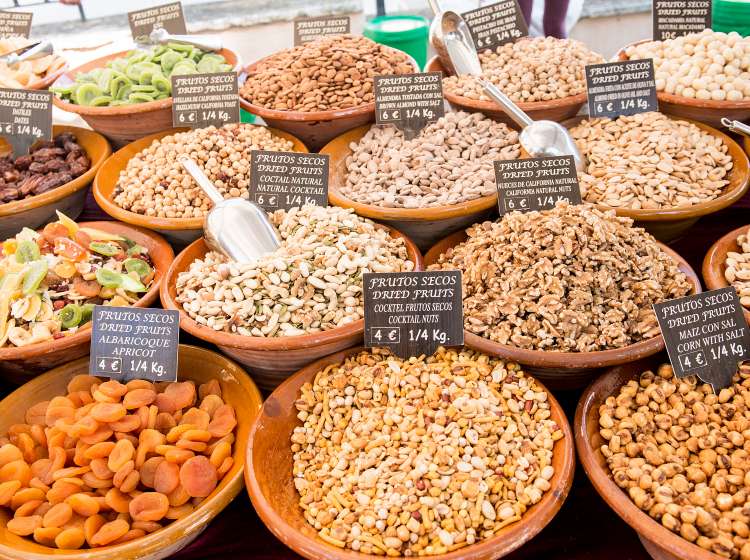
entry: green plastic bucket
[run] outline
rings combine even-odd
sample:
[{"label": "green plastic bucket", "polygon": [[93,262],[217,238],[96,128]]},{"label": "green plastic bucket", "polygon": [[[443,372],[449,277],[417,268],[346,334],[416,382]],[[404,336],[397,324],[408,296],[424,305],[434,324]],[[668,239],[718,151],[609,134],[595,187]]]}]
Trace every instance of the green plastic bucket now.
[{"label": "green plastic bucket", "polygon": [[365,25],[363,35],[378,43],[393,47],[407,53],[415,59],[420,69],[426,64],[428,47],[429,21],[424,17],[416,15],[394,15],[392,16],[378,16],[368,21]]},{"label": "green plastic bucket", "polygon": [[735,31],[744,36],[750,36],[750,0],[713,0],[712,17],[712,28],[716,31],[727,32]]}]

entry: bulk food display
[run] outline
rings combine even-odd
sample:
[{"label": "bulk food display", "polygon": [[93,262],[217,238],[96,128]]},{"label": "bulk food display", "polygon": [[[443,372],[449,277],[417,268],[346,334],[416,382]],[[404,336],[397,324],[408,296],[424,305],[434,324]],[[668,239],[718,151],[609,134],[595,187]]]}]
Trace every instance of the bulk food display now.
[{"label": "bulk food display", "polygon": [[[56,54],[50,54],[30,60],[24,61],[17,65],[9,66],[6,61],[0,61],[0,87],[7,88],[32,89],[42,89],[48,86],[55,77],[66,68],[67,64],[64,58]],[[12,37],[10,38],[0,38],[0,56],[6,55],[27,46],[32,43],[27,39]]]}]

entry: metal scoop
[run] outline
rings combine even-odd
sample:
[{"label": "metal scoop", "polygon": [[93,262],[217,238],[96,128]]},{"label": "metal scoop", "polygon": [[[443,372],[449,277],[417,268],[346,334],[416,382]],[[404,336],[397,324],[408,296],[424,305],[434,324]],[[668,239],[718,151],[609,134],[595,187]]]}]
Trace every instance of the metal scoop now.
[{"label": "metal scoop", "polygon": [[140,36],[136,38],[136,43],[142,45],[176,43],[191,45],[203,51],[220,51],[223,47],[223,42],[221,38],[217,36],[187,35],[175,35],[171,34],[163,27],[154,28],[148,36]]},{"label": "metal scoop", "polygon": [[742,134],[746,136],[750,137],[750,125],[741,122],[736,120],[732,120],[728,118],[724,117],[721,120],[722,125],[728,129],[733,132]]},{"label": "metal scoop", "polygon": [[4,55],[0,56],[0,60],[5,62],[9,66],[15,66],[26,60],[32,60],[53,54],[54,50],[53,44],[49,41],[45,40],[30,44]]},{"label": "metal scoop", "polygon": [[436,52],[444,69],[449,73],[454,74],[456,73],[449,55],[446,49],[443,37],[442,19],[445,12],[441,8],[438,0],[428,0],[434,16],[430,26],[429,35],[429,40]]},{"label": "metal scoop", "polygon": [[204,219],[204,236],[209,247],[240,263],[248,263],[256,261],[261,257],[277,250],[281,245],[275,229],[268,219],[266,212],[256,204],[241,198],[224,199],[220,193],[194,161],[184,154],[178,160],[214,204]]},{"label": "metal scoop", "polygon": [[567,129],[558,123],[547,120],[534,121],[494,84],[482,78],[482,69],[473,39],[467,24],[460,15],[452,11],[444,11],[441,22],[442,39],[457,75],[471,75],[475,77],[487,95],[497,102],[515,123],[522,128],[519,140],[524,149],[533,157],[540,157],[569,155],[573,156],[577,170],[582,172],[584,164],[581,154]]}]

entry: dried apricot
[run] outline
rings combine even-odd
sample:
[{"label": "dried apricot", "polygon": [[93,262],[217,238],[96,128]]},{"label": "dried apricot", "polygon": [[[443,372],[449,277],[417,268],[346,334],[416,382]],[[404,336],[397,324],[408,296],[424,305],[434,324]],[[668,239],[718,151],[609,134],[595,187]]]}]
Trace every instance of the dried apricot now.
[{"label": "dried apricot", "polygon": [[103,458],[92,459],[89,464],[91,471],[97,478],[105,480],[113,478],[114,474],[107,465],[107,461]]},{"label": "dried apricot", "polygon": [[215,379],[211,379],[211,380],[207,382],[200,385],[198,389],[198,395],[201,402],[207,395],[215,395],[221,397],[222,393],[221,387],[219,381]]},{"label": "dried apricot", "polygon": [[27,463],[24,460],[20,459],[9,462],[0,468],[0,482],[4,482],[14,480],[21,482],[22,486],[27,486],[32,476],[31,469]]},{"label": "dried apricot", "polygon": [[65,503],[69,504],[73,511],[78,514],[85,517],[89,517],[98,513],[99,511],[99,505],[96,499],[89,495],[82,493],[77,493],[66,498]]},{"label": "dried apricot", "polygon": [[199,407],[199,409],[204,411],[208,413],[212,417],[214,413],[217,409],[225,404],[223,400],[219,396],[211,394],[203,398]]},{"label": "dried apricot", "polygon": [[41,527],[34,530],[33,535],[34,540],[40,544],[50,547],[55,546],[55,539],[62,529],[58,527]]},{"label": "dried apricot", "polygon": [[209,459],[212,465],[218,469],[218,468],[227,456],[228,458],[231,454],[231,445],[225,442],[221,442],[213,448],[210,454],[210,458]]},{"label": "dried apricot", "polygon": [[8,531],[16,535],[23,536],[27,536],[32,535],[34,531],[42,526],[42,517],[37,515],[24,517],[15,517],[7,522],[6,527]]},{"label": "dried apricot", "polygon": [[94,537],[101,527],[105,524],[106,520],[102,515],[97,514],[85,519],[83,530],[86,542],[88,542],[90,546],[94,545],[93,541]]},{"label": "dried apricot", "polygon": [[30,516],[35,515],[37,510],[43,503],[41,499],[37,499],[28,501],[18,507],[15,511],[15,516],[20,517],[26,517]]},{"label": "dried apricot", "polygon": [[181,506],[189,501],[191,497],[180,484],[173,492],[168,495],[170,506],[175,507]]},{"label": "dried apricot", "polygon": [[119,403],[109,403],[102,402],[95,404],[91,411],[91,415],[96,421],[104,423],[115,422],[123,418],[127,413],[127,411],[123,405]]},{"label": "dried apricot", "polygon": [[206,497],[213,491],[217,484],[217,474],[216,469],[205,456],[199,455],[186,461],[180,468],[180,481],[186,492],[192,497]]},{"label": "dried apricot", "polygon": [[118,400],[125,395],[128,391],[127,387],[123,384],[116,380],[111,379],[107,381],[100,384],[98,388],[99,391],[112,398]]},{"label": "dried apricot", "polygon": [[49,401],[42,401],[31,406],[26,412],[24,418],[27,424],[38,424],[45,425],[46,415],[46,410],[49,404]]},{"label": "dried apricot", "polygon": [[4,466],[9,463],[23,459],[23,455],[19,448],[12,444],[7,444],[0,447],[0,467]]},{"label": "dried apricot", "polygon": [[128,391],[123,398],[123,405],[128,409],[136,409],[145,406],[151,405],[156,400],[157,394],[153,389],[141,388]]},{"label": "dried apricot", "polygon": [[176,507],[171,507],[166,513],[165,518],[172,520],[177,520],[187,516],[194,511],[194,506],[191,504],[186,504]]},{"label": "dried apricot", "polygon": [[164,453],[164,457],[167,461],[178,464],[182,464],[196,454],[192,451],[187,449],[182,449],[175,447],[169,446],[170,448]]},{"label": "dried apricot", "polygon": [[100,383],[99,379],[96,377],[84,374],[73,376],[68,383],[67,388],[68,393],[82,391],[91,392],[91,387]]},{"label": "dried apricot", "polygon": [[232,467],[234,463],[234,459],[232,457],[228,457],[223,460],[221,464],[217,469],[217,475],[220,479],[224,477],[229,471]]},{"label": "dried apricot", "polygon": [[136,450],[130,440],[126,439],[121,439],[116,444],[109,456],[108,463],[108,467],[111,471],[116,472],[124,465],[128,462],[132,460]]},{"label": "dried apricot", "polygon": [[208,430],[213,437],[222,437],[232,432],[237,424],[234,410],[232,406],[225,404],[216,409],[208,426]]},{"label": "dried apricot", "polygon": [[120,513],[124,513],[128,512],[128,506],[131,500],[130,496],[122,492],[116,488],[110,488],[105,495],[105,503],[114,511]]},{"label": "dried apricot", "polygon": [[116,519],[116,520],[103,524],[101,527],[91,539],[90,544],[94,546],[105,546],[119,539],[129,531],[130,527],[128,522],[122,519]]},{"label": "dried apricot", "polygon": [[56,504],[44,515],[42,525],[45,527],[60,527],[67,523],[71,518],[73,514],[72,507],[66,502]]},{"label": "dried apricot", "polygon": [[164,461],[157,467],[154,478],[154,488],[156,491],[166,495],[172,492],[177,487],[180,482],[180,468],[177,464],[171,463],[168,461]]},{"label": "dried apricot", "polygon": [[156,391],[155,387],[153,383],[149,381],[141,379],[134,379],[127,382],[126,386],[129,392],[136,389],[148,389]]},{"label": "dried apricot", "polygon": [[84,453],[84,456],[89,459],[101,458],[105,458],[109,456],[115,446],[115,442],[106,441],[105,441],[91,445]]},{"label": "dried apricot", "polygon": [[55,545],[59,548],[72,550],[81,548],[86,540],[85,537],[85,533],[83,529],[76,527],[70,527],[72,528],[67,528],[60,532],[55,539]]},{"label": "dried apricot", "polygon": [[175,405],[175,410],[191,407],[195,403],[196,397],[196,391],[195,384],[191,381],[186,381],[171,383],[164,389],[164,394],[172,398]]},{"label": "dried apricot", "polygon": [[21,482],[16,480],[13,480],[0,483],[0,505],[4,506],[9,504],[13,496],[21,487]]},{"label": "dried apricot", "polygon": [[138,471],[132,471],[127,475],[121,483],[119,487],[121,491],[125,493],[129,493],[133,492],[136,488],[140,480],[140,476]]},{"label": "dried apricot", "polygon": [[130,525],[134,529],[138,529],[142,530],[146,533],[150,533],[158,530],[162,528],[162,525],[156,522],[152,521],[135,521]]},{"label": "dried apricot", "polygon": [[81,436],[80,439],[83,442],[90,445],[94,445],[101,442],[106,442],[112,435],[114,432],[105,425],[97,429],[93,434]]},{"label": "dried apricot", "polygon": [[121,432],[125,433],[132,432],[139,429],[141,425],[141,420],[137,414],[130,414],[125,416],[119,421],[109,423],[109,428],[117,432]]},{"label": "dried apricot", "polygon": [[189,424],[200,430],[206,430],[210,422],[210,417],[209,413],[198,408],[191,408],[185,412],[180,420],[180,424]]},{"label": "dried apricot", "polygon": [[164,457],[151,457],[144,462],[140,469],[140,478],[143,485],[150,488],[154,488],[154,483],[155,473],[160,463],[164,461]]},{"label": "dried apricot", "polygon": [[24,488],[17,491],[13,496],[11,500],[11,508],[15,510],[25,503],[32,501],[40,501],[45,498],[45,494],[42,490],[35,488]]},{"label": "dried apricot", "polygon": [[173,428],[177,425],[177,423],[172,414],[161,412],[163,413],[158,413],[155,425],[155,429],[163,433],[169,432]]},{"label": "dried apricot", "polygon": [[158,492],[145,492],[134,498],[130,501],[129,513],[133,520],[138,521],[158,521],[163,518],[169,509],[169,502],[167,496]]},{"label": "dried apricot", "polygon": [[121,537],[111,544],[119,544],[137,539],[145,536],[146,532],[141,529],[131,529]]},{"label": "dried apricot", "polygon": [[[86,477],[90,476],[95,480],[99,480],[90,473],[87,473],[82,476],[81,484],[77,484],[68,480],[60,480],[56,481],[46,495],[47,500],[54,504],[62,502],[71,495],[81,491],[82,483],[86,481]],[[86,482],[86,485],[91,487],[90,483]],[[111,482],[107,481],[110,486]]]}]

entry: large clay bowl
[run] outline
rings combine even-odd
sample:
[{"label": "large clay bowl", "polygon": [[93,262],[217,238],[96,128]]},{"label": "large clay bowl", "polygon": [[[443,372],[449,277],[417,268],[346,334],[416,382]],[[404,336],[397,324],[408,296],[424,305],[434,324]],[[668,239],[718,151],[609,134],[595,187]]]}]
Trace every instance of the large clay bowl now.
[{"label": "large clay bowl", "polygon": [[599,408],[609,396],[617,394],[621,386],[633,379],[637,379],[642,372],[655,368],[662,363],[669,363],[666,354],[659,355],[611,368],[589,386],[581,397],[576,411],[574,428],[577,453],[583,468],[594,487],[607,504],[629,525],[636,531],[647,552],[655,560],[718,560],[722,558],[694,544],[667,529],[635,505],[627,494],[614,483],[605,459],[600,450],[605,442],[599,433]]},{"label": "large clay bowl", "polygon": [[[247,490],[258,514],[273,534],[287,546],[309,560],[374,560],[383,556],[364,554],[338,548],[320,540],[314,528],[308,525],[298,504],[298,495],[292,481],[292,454],[290,448],[290,437],[295,427],[301,425],[294,403],[300,393],[301,386],[306,382],[312,382],[317,372],[329,365],[342,362],[347,356],[360,352],[363,348],[353,348],[326,357],[304,368],[288,379],[274,391],[266,401],[252,427],[247,450],[245,478]],[[556,515],[570,491],[574,472],[573,438],[565,414],[552,394],[548,392],[552,419],[563,429],[564,437],[556,442],[553,452],[554,477],[550,480],[552,489],[545,493],[541,501],[528,509],[520,520],[500,530],[490,538],[443,555],[424,556],[425,560],[496,560],[517,549],[530,540]]]},{"label": "large clay bowl", "polygon": [[[738,101],[727,101],[701,100],[668,93],[658,90],[657,95],[660,112],[705,123],[716,128],[724,128],[721,121],[723,117],[732,120],[744,121],[750,118],[750,99]],[[650,40],[643,40],[631,44],[619,50],[615,56],[617,60],[627,60],[626,49],[630,46],[650,42]]]},{"label": "large clay bowl", "polygon": [[[375,121],[375,101],[355,107],[343,109],[308,112],[279,110],[267,108],[253,103],[240,96],[240,104],[243,109],[262,118],[270,126],[285,131],[297,137],[313,152],[317,152],[330,141],[339,136],[344,132]],[[266,59],[262,59],[244,68],[243,74],[248,75],[253,73],[258,65]],[[418,66],[414,59],[409,57],[414,67],[414,72],[419,72]]]},{"label": "large clay bowl", "polygon": [[357,214],[386,224],[402,232],[415,242],[421,251],[426,251],[438,240],[453,232],[488,218],[497,208],[497,196],[488,196],[450,206],[411,209],[403,208],[390,208],[360,203],[342,195],[341,189],[346,183],[347,172],[346,161],[351,153],[350,143],[359,141],[370,128],[369,124],[349,131],[328,143],[319,153],[330,155],[329,178],[329,200],[332,205],[353,209]]},{"label": "large clay bowl", "polygon": [[[587,100],[586,92],[580,94],[553,100],[517,104],[519,108],[526,112],[532,120],[549,120],[559,122],[569,118],[575,116]],[[445,90],[444,97],[455,110],[462,110],[470,112],[480,112],[501,122],[505,123],[514,128],[519,127],[496,102],[488,100],[479,100],[453,94]],[[437,55],[429,60],[425,69],[426,72],[441,71],[445,77],[449,75]]]},{"label": "large clay bowl", "polygon": [[[208,525],[237,495],[243,488],[243,470],[249,429],[261,406],[262,398],[256,386],[236,363],[214,352],[193,346],[179,345],[178,379],[193,380],[197,385],[214,379],[219,381],[225,401],[235,408],[238,423],[233,451],[234,464],[213,492],[189,515],[141,538],[122,544],[93,549],[65,550],[43,546],[30,539],[12,534],[5,528],[11,512],[5,508],[0,508],[0,558],[11,560],[137,560],[158,560],[174,554],[194,540]],[[56,368],[34,379],[16,390],[0,402],[0,432],[4,434],[11,425],[24,422],[24,413],[29,406],[57,395],[64,395],[67,383],[75,374],[88,374],[89,358],[85,357]]]},{"label": "large clay bowl", "polygon": [[[120,221],[153,230],[161,234],[171,243],[177,246],[185,246],[203,235],[203,218],[164,218],[144,215],[126,210],[114,203],[114,193],[119,180],[120,174],[126,167],[128,162],[141,151],[149,147],[154,141],[175,133],[190,130],[186,128],[169,128],[135,141],[118,150],[104,162],[94,180],[92,191],[98,204],[107,214]],[[291,135],[279,130],[270,129],[273,134],[293,142],[292,151],[307,153],[307,149],[303,143]]]},{"label": "large clay bowl", "polygon": [[[67,102],[54,95],[53,101],[56,106],[65,111],[78,114],[91,128],[107,137],[117,148],[137,139],[172,127],[172,98],[136,104],[110,107],[97,107],[83,106]],[[129,51],[119,51],[96,59],[64,73],[55,81],[54,86],[66,86],[74,82],[76,75],[103,67],[110,60],[126,56]],[[238,65],[238,57],[233,51],[223,49],[219,52],[233,68]]]},{"label": "large clay bowl", "polygon": [[[730,286],[725,277],[727,252],[736,252],[743,253],[737,242],[737,238],[742,234],[747,234],[750,230],[750,226],[743,226],[728,233],[722,237],[711,246],[703,261],[702,268],[702,273],[705,286],[709,290],[724,288]],[[748,322],[750,322],[750,310],[744,307],[744,313]]]},{"label": "large clay bowl", "polygon": [[[665,209],[639,209],[615,208],[617,215],[633,218],[635,225],[645,229],[661,242],[668,243],[680,237],[702,217],[719,211],[733,204],[743,197],[747,191],[750,180],[750,163],[747,155],[736,141],[726,134],[701,122],[688,119],[681,119],[692,123],[707,133],[722,140],[728,148],[728,153],[732,158],[734,165],[727,177],[729,182],[720,196],[712,200],[688,206]],[[573,128],[587,117],[576,117],[561,123],[568,128]],[[613,209],[603,205],[596,205],[603,209]]]},{"label": "large clay bowl", "polygon": [[[91,168],[82,175],[67,183],[47,192],[17,201],[0,204],[0,239],[5,239],[14,235],[24,227],[37,228],[56,218],[56,209],[73,219],[77,218],[82,212],[87,192],[86,188],[93,180],[98,170],[111,153],[110,145],[105,138],[97,133],[80,127],[53,125],[53,136],[66,132],[73,133],[91,161]],[[0,153],[5,152],[8,146],[4,139],[0,139]]]},{"label": "large clay bowl", "polygon": [[[59,339],[21,347],[0,347],[0,377],[15,384],[21,384],[44,371],[88,354],[91,335],[91,327],[84,327],[74,334]],[[171,247],[162,237],[148,230],[117,222],[102,221],[100,222],[82,222],[80,225],[127,237],[147,249],[154,265],[156,275],[147,293],[135,303],[134,307],[149,307],[157,300],[160,284],[174,258],[174,253]]]},{"label": "large clay bowl", "polygon": [[[559,352],[524,349],[490,340],[484,337],[465,331],[464,336],[465,345],[490,355],[509,359],[523,365],[524,369],[542,381],[553,390],[581,389],[601,373],[604,368],[626,363],[653,355],[664,349],[664,341],[661,335],[621,348],[591,352]],[[438,242],[425,256],[424,263],[426,267],[436,262],[439,256],[467,238],[466,231],[459,231]],[[687,262],[675,252],[665,245],[659,243],[660,247],[678,263],[679,268],[688,278],[693,285],[692,293],[702,292],[699,278]]]},{"label": "large clay bowl", "polygon": [[[217,345],[221,351],[246,366],[256,383],[264,390],[272,390],[292,373],[323,356],[363,343],[364,321],[360,320],[327,331],[290,337],[253,337],[213,330],[194,321],[176,300],[176,281],[179,274],[187,269],[197,258],[203,258],[208,250],[205,240],[201,237],[177,255],[162,284],[160,293],[162,304],[166,309],[177,309],[180,313],[180,328],[206,342]],[[422,256],[415,244],[398,231],[389,228],[392,237],[402,237],[405,241],[410,260],[415,263],[415,270],[422,270]]]}]

